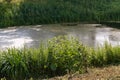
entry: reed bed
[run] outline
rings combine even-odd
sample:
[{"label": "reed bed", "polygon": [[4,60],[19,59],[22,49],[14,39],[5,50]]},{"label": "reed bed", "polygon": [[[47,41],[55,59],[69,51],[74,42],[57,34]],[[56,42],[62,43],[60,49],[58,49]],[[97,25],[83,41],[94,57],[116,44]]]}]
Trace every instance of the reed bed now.
[{"label": "reed bed", "polygon": [[83,73],[87,72],[87,68],[90,67],[101,67],[109,65],[116,65],[120,64],[120,46],[114,46],[114,47],[107,43],[102,47],[100,47],[97,49],[93,49],[85,46],[75,38],[71,38],[63,36],[58,36],[60,37],[56,37],[48,41],[46,45],[46,43],[41,43],[39,48],[29,48],[29,49],[24,47],[23,49],[18,49],[14,48],[8,49],[5,51],[1,51],[0,54],[0,78],[6,78],[6,80],[27,80],[31,78],[35,79],[40,78],[40,79],[67,74],[71,74],[76,72],[77,70],[79,73]]},{"label": "reed bed", "polygon": [[116,65],[120,64],[120,46],[118,45],[119,46],[114,46],[114,47],[110,44],[107,42],[105,42],[104,46],[96,48],[98,49],[96,50],[92,49],[92,54],[90,56],[90,64],[97,67],[108,65]]},{"label": "reed bed", "polygon": [[60,37],[56,38],[51,39],[53,40],[48,41],[47,45],[43,44],[42,43],[38,49],[33,49],[35,48],[29,49],[25,48],[21,50],[13,48],[11,49],[7,49],[7,51],[5,51],[1,52],[0,63],[0,76],[2,77],[6,77],[6,79],[11,80],[20,80],[27,79],[31,77],[35,78],[38,77],[49,77],[58,75],[62,75],[68,73],[72,73],[76,71],[79,71],[80,73],[84,72],[84,70],[83,68],[85,64],[84,57],[86,57],[87,51],[86,53],[86,48],[75,39],[73,38],[69,39],[65,37]]},{"label": "reed bed", "polygon": [[97,23],[105,21],[120,21],[120,5],[119,7],[120,1],[118,0],[90,0],[92,1],[84,0],[49,0],[17,0],[19,1],[13,0],[3,0],[3,2],[0,2],[0,27],[16,26],[23,25],[27,25],[44,24],[58,23],[79,22],[95,22]]}]

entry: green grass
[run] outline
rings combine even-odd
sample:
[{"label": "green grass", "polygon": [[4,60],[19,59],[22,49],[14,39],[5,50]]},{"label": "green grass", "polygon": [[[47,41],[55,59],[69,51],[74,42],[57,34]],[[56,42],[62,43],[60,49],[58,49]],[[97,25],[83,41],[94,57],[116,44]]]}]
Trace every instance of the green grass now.
[{"label": "green grass", "polygon": [[96,49],[98,50],[94,50],[90,51],[93,53],[90,55],[90,64],[94,66],[99,66],[97,67],[101,66],[110,65],[115,65],[120,64],[120,46],[115,46],[113,47],[112,45],[107,43],[106,41],[103,47],[100,47]]},{"label": "green grass", "polygon": [[98,47],[100,48],[96,49],[89,48],[85,46],[76,39],[63,36],[58,36],[60,37],[56,37],[48,41],[46,45],[46,43],[41,43],[39,48],[24,48],[20,50],[15,48],[8,49],[0,52],[0,78],[4,78],[4,77],[8,80],[18,80],[29,79],[32,77],[34,78],[32,79],[41,78],[47,78],[49,77],[75,73],[77,71],[79,71],[79,73],[83,73],[87,71],[87,67],[92,67],[90,66],[96,67],[100,67],[108,65],[115,65],[120,64],[120,46],[116,46],[112,47],[110,44],[106,43],[105,44],[103,47]]},{"label": "green grass", "polygon": [[47,45],[43,44],[42,43],[38,49],[27,49],[25,48],[21,50],[13,48],[6,51],[1,52],[0,65],[0,73],[1,77],[5,77],[9,80],[24,80],[22,79],[33,77],[33,78],[42,77],[50,77],[58,75],[62,75],[68,73],[73,73],[77,71],[78,71],[81,73],[85,72],[84,71],[84,66],[86,65],[85,58],[87,57],[86,54],[87,54],[86,49],[82,44],[78,42],[79,41],[73,38],[68,39],[67,37],[61,37],[63,36],[56,38],[51,39],[53,40],[48,41]]}]

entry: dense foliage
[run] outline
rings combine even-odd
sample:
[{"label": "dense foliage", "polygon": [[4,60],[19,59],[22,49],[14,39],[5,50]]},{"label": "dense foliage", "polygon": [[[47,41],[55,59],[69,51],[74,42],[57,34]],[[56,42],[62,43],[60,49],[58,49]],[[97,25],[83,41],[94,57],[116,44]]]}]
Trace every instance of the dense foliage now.
[{"label": "dense foliage", "polygon": [[5,2],[0,2],[0,27],[8,26],[21,25],[29,25],[39,24],[56,23],[73,22],[93,22],[110,21],[120,21],[120,0],[23,0],[25,1],[21,0],[2,0]]},{"label": "dense foliage", "polygon": [[106,41],[103,47],[98,47],[97,50],[92,49],[91,52],[89,59],[90,61],[89,60],[90,64],[89,62],[90,65],[98,67],[108,65],[112,65],[110,64],[115,65],[119,65],[120,63],[120,46],[115,46],[113,47],[110,43],[109,45]]},{"label": "dense foliage", "polygon": [[19,50],[14,48],[13,49],[9,49],[0,53],[0,77],[6,77],[7,79],[8,80],[22,80],[26,78],[35,77],[35,78],[40,77],[40,78],[43,77],[43,78],[52,76],[61,75],[68,73],[72,73],[78,71],[81,73],[85,72],[86,69],[85,68],[87,62],[86,61],[87,55],[86,48],[80,43],[75,39],[71,38],[70,40],[66,37],[57,37],[59,38],[55,38],[49,41],[48,41],[47,45],[43,44],[42,43],[38,49],[30,49],[24,48],[23,50]]},{"label": "dense foliage", "polygon": [[96,49],[91,49],[85,46],[77,40],[73,38],[63,37],[65,36],[61,36],[56,38],[56,37],[51,40],[48,41],[47,44],[42,43],[38,49],[34,48],[30,49],[26,48],[19,50],[20,49],[11,48],[13,49],[8,49],[5,51],[1,51],[0,54],[0,78],[4,78],[4,77],[8,80],[27,80],[31,78],[29,77],[36,78],[47,78],[53,76],[68,74],[71,74],[77,71],[78,71],[81,73],[83,73],[87,71],[87,67],[95,66],[99,67],[107,65],[116,64],[120,64],[120,46],[113,47],[110,45],[106,43],[105,43],[104,47],[99,48],[95,50]]}]

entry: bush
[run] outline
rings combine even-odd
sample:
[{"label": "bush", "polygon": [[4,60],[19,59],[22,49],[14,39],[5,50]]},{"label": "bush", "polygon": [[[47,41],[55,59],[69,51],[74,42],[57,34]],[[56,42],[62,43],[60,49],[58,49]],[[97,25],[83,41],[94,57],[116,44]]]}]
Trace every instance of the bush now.
[{"label": "bush", "polygon": [[12,49],[8,49],[7,51],[3,51],[1,55],[2,55],[0,59],[0,67],[1,77],[5,77],[9,80],[16,80],[20,79],[20,80],[31,77],[48,77],[52,76],[61,75],[68,73],[73,73],[77,71],[81,72],[85,72],[86,70],[87,60],[86,62],[87,56],[87,54],[86,47],[82,45],[79,41],[73,38],[69,38],[62,36],[61,37],[53,38],[52,40],[48,41],[47,45],[43,44],[42,43],[38,49],[29,49],[23,48],[25,49],[19,50],[14,48]]},{"label": "bush", "polygon": [[41,43],[39,48],[29,48],[29,49],[24,47],[24,48],[20,50],[14,48],[5,50],[0,52],[0,78],[3,78],[4,80],[4,76],[7,80],[18,80],[29,79],[30,77],[37,78],[46,78],[54,76],[63,75],[68,73],[69,74],[76,73],[74,72],[79,71],[79,73],[83,73],[87,71],[87,67],[92,67],[90,66],[98,67],[102,67],[108,65],[113,65],[120,64],[120,46],[116,46],[112,47],[111,45],[106,42],[104,46],[103,47],[99,47],[96,49],[94,49],[86,47],[76,39],[71,37],[61,36],[57,37],[56,37],[48,41],[46,45],[46,43]]}]

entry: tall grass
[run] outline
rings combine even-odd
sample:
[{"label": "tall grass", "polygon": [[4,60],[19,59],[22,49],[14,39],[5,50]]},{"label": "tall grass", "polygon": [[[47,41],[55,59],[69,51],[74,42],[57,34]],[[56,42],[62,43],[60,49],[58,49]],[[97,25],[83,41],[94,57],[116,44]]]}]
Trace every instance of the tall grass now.
[{"label": "tall grass", "polygon": [[1,54],[0,61],[0,75],[1,77],[5,77],[9,80],[21,80],[26,79],[31,77],[35,78],[40,77],[48,77],[52,76],[61,75],[68,73],[73,73],[77,71],[81,72],[79,73],[85,72],[86,62],[87,54],[86,47],[85,47],[77,40],[73,38],[68,39],[67,37],[60,37],[56,38],[51,39],[53,40],[48,41],[47,45],[43,44],[42,43],[38,49],[29,49],[23,48],[25,49],[19,50],[14,48],[12,49],[8,49],[7,51],[3,51]]},{"label": "tall grass", "polygon": [[90,64],[94,66],[98,66],[99,68],[99,66],[112,65],[116,65],[120,64],[120,46],[113,46],[115,47],[111,46],[112,45],[107,42],[106,41],[103,47],[98,47],[97,50],[92,50],[90,56]]},{"label": "tall grass", "polygon": [[92,1],[84,0],[48,0],[17,0],[19,1],[13,0],[2,0],[5,2],[0,2],[0,27],[10,26],[19,25],[29,25],[40,24],[57,23],[74,22],[93,22],[110,21],[119,21],[120,19],[120,9],[119,5],[120,1],[118,0],[90,0]]},{"label": "tall grass", "polygon": [[24,48],[20,50],[15,48],[9,49],[8,49],[5,51],[0,52],[0,78],[4,78],[4,77],[8,80],[20,80],[29,79],[30,77],[37,78],[46,78],[54,76],[62,75],[67,74],[71,74],[77,72],[75,71],[79,71],[79,73],[82,73],[87,72],[87,67],[92,67],[90,66],[99,67],[109,65],[113,65],[120,64],[120,46],[118,46],[112,47],[110,44],[106,43],[105,44],[103,47],[100,47],[96,49],[89,48],[85,46],[76,39],[63,36],[58,36],[60,37],[56,37],[50,40],[48,40],[47,44],[45,43],[41,43],[39,48]]}]

